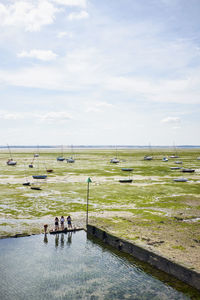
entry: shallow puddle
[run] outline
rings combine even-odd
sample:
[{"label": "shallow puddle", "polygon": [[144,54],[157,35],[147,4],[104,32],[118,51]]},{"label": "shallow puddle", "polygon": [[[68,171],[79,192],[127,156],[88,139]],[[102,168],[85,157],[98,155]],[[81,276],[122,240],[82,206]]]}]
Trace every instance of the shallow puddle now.
[{"label": "shallow puddle", "polygon": [[80,232],[54,235],[40,235],[21,238],[12,238],[0,240],[0,299],[8,300],[13,299],[17,300],[26,299],[94,299],[155,299],[160,300],[171,299],[191,299],[190,297],[146,273],[141,269],[132,261],[87,238],[85,231]]}]

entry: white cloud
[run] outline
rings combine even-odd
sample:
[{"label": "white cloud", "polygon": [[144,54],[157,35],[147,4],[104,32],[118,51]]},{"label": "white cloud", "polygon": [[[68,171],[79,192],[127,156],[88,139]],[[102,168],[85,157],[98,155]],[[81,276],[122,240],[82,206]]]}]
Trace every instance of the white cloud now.
[{"label": "white cloud", "polygon": [[140,76],[136,77],[124,77],[123,76],[106,78],[108,79],[105,83],[105,87],[109,90],[113,90],[122,92],[126,95],[134,97],[138,99],[142,97],[148,101],[171,103],[189,103],[187,104],[196,103],[200,103],[200,97],[199,99],[200,89],[200,80],[198,75],[198,71],[195,70],[191,73],[189,78],[176,78],[172,80],[168,79],[148,79],[144,77],[142,79]]},{"label": "white cloud", "polygon": [[58,38],[69,37],[67,38],[72,38],[73,36],[73,34],[69,32],[59,32],[57,35]]},{"label": "white cloud", "polygon": [[82,11],[78,13],[74,12],[70,13],[68,16],[68,20],[72,21],[75,20],[85,19],[89,17],[89,15],[86,11]]},{"label": "white cloud", "polygon": [[99,100],[99,102],[87,104],[88,107],[86,108],[86,112],[103,112],[109,108],[112,108],[113,106],[112,104],[105,102],[100,102]]},{"label": "white cloud", "polygon": [[26,57],[35,58],[43,61],[47,61],[54,60],[57,56],[57,54],[56,54],[50,50],[40,50],[34,49],[27,52],[28,51],[23,51],[17,55],[19,56],[17,57]]},{"label": "white cloud", "polygon": [[180,123],[180,118],[178,117],[167,117],[161,120],[162,123],[167,123],[171,124],[174,123],[172,124],[176,123]]},{"label": "white cloud", "polygon": [[7,120],[16,120],[23,119],[24,117],[24,113],[12,112],[4,111],[0,111],[0,119]]},{"label": "white cloud", "polygon": [[54,2],[61,5],[71,6],[86,7],[86,0],[51,0]]},{"label": "white cloud", "polygon": [[46,0],[41,1],[34,1],[36,2],[28,1],[17,1],[12,4],[3,5],[5,4],[0,4],[0,26],[19,26],[23,27],[27,31],[39,31],[42,26],[52,24],[55,18],[55,14],[60,10]]},{"label": "white cloud", "polygon": [[63,122],[67,121],[74,118],[72,116],[69,112],[64,111],[52,112],[53,111],[41,113],[33,112],[19,112],[11,111],[13,112],[6,111],[2,111],[1,109],[0,114],[0,119],[5,120],[17,120],[24,119],[38,121],[43,122],[47,122],[49,123],[58,122],[56,123]]},{"label": "white cloud", "polygon": [[38,114],[37,117],[40,121],[45,122],[51,122],[49,123],[58,122],[64,122],[69,120],[72,119],[71,113],[70,115],[68,112],[62,111],[60,112],[49,112],[42,114]]}]

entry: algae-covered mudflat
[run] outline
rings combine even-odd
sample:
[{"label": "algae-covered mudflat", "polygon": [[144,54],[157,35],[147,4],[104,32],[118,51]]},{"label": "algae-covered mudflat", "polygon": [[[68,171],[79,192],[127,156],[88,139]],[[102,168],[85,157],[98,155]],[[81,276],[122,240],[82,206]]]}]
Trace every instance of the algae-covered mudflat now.
[{"label": "algae-covered mudflat", "polygon": [[[144,160],[144,156],[150,154],[145,150],[136,150],[128,149],[118,150],[119,164],[110,164],[110,159],[116,156],[116,152],[111,150],[81,149],[74,152],[75,163],[60,162],[56,159],[59,154],[57,150],[40,149],[39,156],[33,160],[34,150],[12,150],[13,159],[18,162],[16,166],[9,166],[5,163],[9,157],[7,150],[0,150],[0,236],[12,236],[16,234],[30,234],[42,232],[44,223],[48,223],[51,229],[54,225],[55,216],[72,215],[73,224],[83,226],[85,225],[86,208],[87,178],[91,178],[89,202],[89,222],[127,240],[144,245],[174,260],[200,271],[200,160],[196,159],[200,156],[200,149],[183,149],[178,152],[178,158],[170,158],[174,153],[168,149],[153,150],[153,160]],[[39,186],[42,190],[34,190],[22,184],[27,182]],[[36,181],[31,175],[47,175],[47,179]],[[132,183],[120,183],[119,179],[133,178]],[[175,182],[174,178],[187,178],[188,182]],[[182,173],[183,168],[196,170],[192,173]],[[122,171],[122,168],[133,168],[132,172]],[[68,158],[72,154],[64,152],[63,157]],[[46,173],[46,169],[53,169],[53,173]],[[163,156],[168,157],[169,161],[162,161]],[[33,161],[33,168],[28,167]],[[171,170],[175,167],[180,167],[180,169]],[[181,160],[181,164],[176,163]]]}]

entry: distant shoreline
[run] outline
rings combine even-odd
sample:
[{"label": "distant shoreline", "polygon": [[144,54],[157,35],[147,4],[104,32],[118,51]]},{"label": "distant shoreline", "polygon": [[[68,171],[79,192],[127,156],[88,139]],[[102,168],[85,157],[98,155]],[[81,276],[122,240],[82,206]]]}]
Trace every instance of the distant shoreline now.
[{"label": "distant shoreline", "polygon": [[[155,149],[174,149],[174,147],[172,146],[166,145],[162,146],[158,145],[154,146],[136,145],[73,145],[73,149],[150,149],[148,148]],[[15,149],[38,149],[36,150],[45,149],[59,149],[62,147],[59,145],[40,145],[42,146],[35,145],[37,146],[32,145],[28,146],[29,145],[9,145],[9,149],[10,148]],[[200,145],[178,145],[180,146],[176,146],[175,149],[196,149],[200,148]],[[8,147],[8,146],[2,145],[1,147],[0,145],[0,149],[7,149]],[[71,146],[69,145],[63,145],[63,148],[71,148]]]}]

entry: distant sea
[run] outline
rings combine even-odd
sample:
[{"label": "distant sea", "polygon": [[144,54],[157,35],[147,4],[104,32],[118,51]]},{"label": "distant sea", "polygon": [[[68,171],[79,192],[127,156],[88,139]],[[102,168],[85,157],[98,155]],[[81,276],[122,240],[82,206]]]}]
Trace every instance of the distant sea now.
[{"label": "distant sea", "polygon": [[[181,149],[185,149],[200,148],[200,145],[180,145],[175,147],[171,145],[172,146],[167,145],[163,146],[156,145],[152,146],[142,145],[73,145],[73,149],[120,149],[150,149],[148,148],[155,149],[165,149],[167,148],[172,149],[176,148]],[[9,148],[16,149],[54,149],[61,148],[61,145],[39,145],[41,146],[35,145],[9,145]],[[71,148],[72,146],[67,145],[62,145],[63,148]],[[8,146],[2,145],[1,147],[0,145],[0,149],[8,148]]]}]

